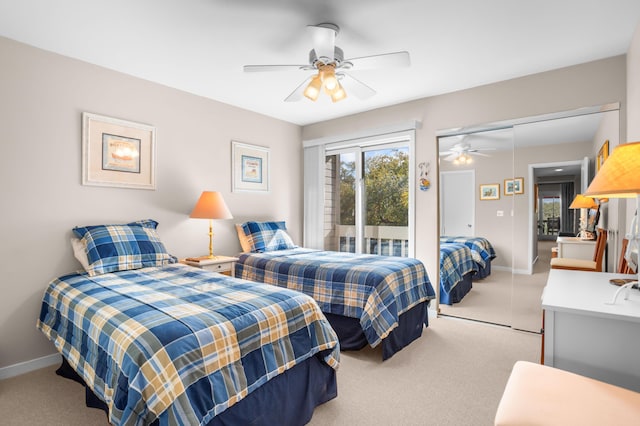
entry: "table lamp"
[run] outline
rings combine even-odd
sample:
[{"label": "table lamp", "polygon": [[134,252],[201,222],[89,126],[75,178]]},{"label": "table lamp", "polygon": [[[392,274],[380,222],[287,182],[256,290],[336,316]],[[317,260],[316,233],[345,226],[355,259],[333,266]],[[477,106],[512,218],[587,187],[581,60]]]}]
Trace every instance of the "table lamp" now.
[{"label": "table lamp", "polygon": [[213,246],[212,242],[213,238],[213,234],[212,225],[213,219],[229,219],[233,218],[222,196],[219,192],[203,191],[190,215],[191,218],[200,218],[209,219],[209,256],[203,256],[204,259],[211,259],[215,257],[213,254]]},{"label": "table lamp", "polygon": [[[640,268],[638,268],[638,252],[640,237],[640,231],[637,216],[638,207],[640,207],[640,141],[618,145],[602,166],[585,192],[585,196],[597,198],[636,198],[636,212],[630,228],[630,232],[627,236],[629,242],[625,256],[630,264],[636,266],[636,273],[640,279]],[[618,295],[622,290],[626,291],[625,299],[629,298],[629,289],[634,285],[638,285],[638,280],[624,285],[617,291],[611,303],[615,303]],[[633,252],[637,258],[632,259]]]},{"label": "table lamp", "polygon": [[593,198],[587,197],[582,194],[577,194],[568,209],[581,209],[580,222],[580,227],[579,238],[586,238],[585,232],[587,227],[586,218],[582,213],[582,209],[594,209],[599,207]]}]

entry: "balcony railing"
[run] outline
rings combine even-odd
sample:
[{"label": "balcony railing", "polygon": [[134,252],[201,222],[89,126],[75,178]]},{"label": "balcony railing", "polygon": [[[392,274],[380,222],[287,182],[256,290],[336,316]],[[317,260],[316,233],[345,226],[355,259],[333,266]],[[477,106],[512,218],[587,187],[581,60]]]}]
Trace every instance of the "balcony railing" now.
[{"label": "balcony railing", "polygon": [[[388,255],[408,257],[408,227],[396,226],[365,226],[364,235],[364,252],[368,254]],[[325,239],[325,247],[330,250],[335,250],[343,252],[355,252],[356,239],[355,241],[356,228],[352,225],[336,225],[333,232],[329,232]]]}]

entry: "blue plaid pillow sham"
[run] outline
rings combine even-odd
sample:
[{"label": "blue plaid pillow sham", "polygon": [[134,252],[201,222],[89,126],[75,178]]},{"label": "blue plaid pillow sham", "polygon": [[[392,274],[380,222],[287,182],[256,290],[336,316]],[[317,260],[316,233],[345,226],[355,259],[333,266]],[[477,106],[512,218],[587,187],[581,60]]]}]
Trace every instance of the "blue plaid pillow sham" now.
[{"label": "blue plaid pillow sham", "polygon": [[73,228],[74,234],[78,236],[85,248],[89,266],[87,273],[91,276],[112,272],[135,269],[152,266],[158,266],[178,262],[176,258],[167,252],[156,231],[157,222],[150,220],[145,220],[122,225],[102,225],[78,227]]},{"label": "blue plaid pillow sham", "polygon": [[293,242],[291,238],[286,231],[285,221],[258,222],[250,221],[242,224],[242,228],[249,241],[251,248],[251,252],[257,253],[264,252],[296,248],[297,247]]}]

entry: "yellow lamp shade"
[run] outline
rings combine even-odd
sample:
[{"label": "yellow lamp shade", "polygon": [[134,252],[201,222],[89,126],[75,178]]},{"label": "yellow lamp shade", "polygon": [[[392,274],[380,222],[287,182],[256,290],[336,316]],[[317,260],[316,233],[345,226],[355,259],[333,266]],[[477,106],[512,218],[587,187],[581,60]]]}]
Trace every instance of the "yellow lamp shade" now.
[{"label": "yellow lamp shade", "polygon": [[592,197],[587,197],[581,194],[577,194],[573,201],[569,207],[571,209],[582,209],[580,208],[596,209],[598,206]]},{"label": "yellow lamp shade", "polygon": [[613,152],[604,163],[583,195],[596,198],[635,198],[637,194],[640,194],[640,142],[635,142],[618,145]]}]

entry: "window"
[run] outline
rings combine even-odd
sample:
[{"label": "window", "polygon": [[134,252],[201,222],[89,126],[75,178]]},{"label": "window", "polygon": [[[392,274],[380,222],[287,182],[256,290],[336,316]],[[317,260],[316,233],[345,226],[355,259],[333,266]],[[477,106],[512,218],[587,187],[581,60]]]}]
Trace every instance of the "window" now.
[{"label": "window", "polygon": [[[414,168],[411,159],[414,144],[413,132],[398,135],[358,140],[324,146],[321,171],[322,179],[311,184],[310,179],[305,179],[305,222],[314,220],[314,215],[309,213],[310,204],[306,200],[314,193],[322,193],[317,208],[322,210],[321,218],[315,217],[321,224],[322,238],[317,247],[328,250],[385,255],[413,256],[413,184]],[[309,223],[305,223],[305,247],[309,229],[315,228]],[[305,175],[307,176],[308,157],[305,151]]]},{"label": "window", "polygon": [[559,196],[544,196],[542,199],[542,235],[558,235],[560,228],[560,216],[561,200]]}]

